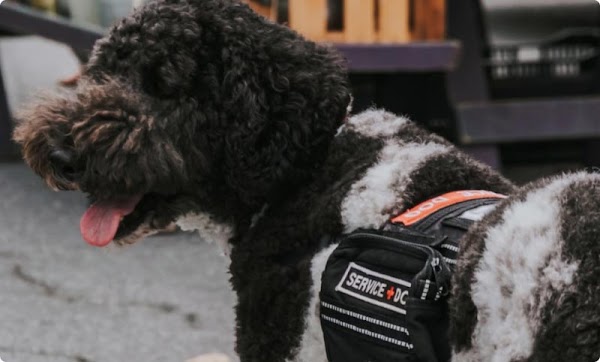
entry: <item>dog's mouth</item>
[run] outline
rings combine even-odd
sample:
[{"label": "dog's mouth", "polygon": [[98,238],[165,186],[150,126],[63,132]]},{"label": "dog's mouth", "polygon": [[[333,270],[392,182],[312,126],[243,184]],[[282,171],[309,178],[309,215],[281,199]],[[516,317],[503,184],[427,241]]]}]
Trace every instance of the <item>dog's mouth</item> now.
[{"label": "dog's mouth", "polygon": [[82,217],[80,223],[80,230],[83,238],[88,244],[99,247],[103,247],[114,241],[119,244],[131,244],[142,238],[158,231],[150,226],[151,216],[146,212],[144,207],[137,207],[142,203],[143,195],[134,195],[136,196],[121,197],[94,202],[86,211]]}]

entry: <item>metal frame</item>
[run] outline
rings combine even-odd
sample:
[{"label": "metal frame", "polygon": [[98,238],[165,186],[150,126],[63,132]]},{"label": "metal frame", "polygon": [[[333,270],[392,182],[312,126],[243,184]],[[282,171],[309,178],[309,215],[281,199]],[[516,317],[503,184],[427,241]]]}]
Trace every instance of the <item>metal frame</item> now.
[{"label": "metal frame", "polygon": [[[103,30],[99,27],[77,25],[64,18],[43,13],[15,3],[3,3],[0,7],[0,31],[17,35],[37,35],[66,44],[78,50],[90,50],[97,39],[103,36]],[[2,70],[0,66],[0,159],[13,159],[17,154],[17,150],[11,139],[13,127],[2,76]]]},{"label": "metal frame", "polygon": [[6,94],[3,84],[2,70],[0,67],[0,158],[3,158],[15,153],[13,142],[11,141],[12,129],[12,125],[10,113],[8,106]]},{"label": "metal frame", "polygon": [[12,3],[4,3],[0,8],[0,29],[6,31],[22,35],[37,35],[66,44],[77,49],[90,50],[97,39],[103,36],[104,30],[100,27],[84,24],[76,24],[69,20],[62,17],[44,13],[24,6]]},{"label": "metal frame", "polygon": [[536,140],[537,141],[551,140],[600,138],[600,123],[597,118],[600,113],[600,98],[596,97],[587,98],[557,99],[487,103],[465,103],[458,106],[460,142],[464,144],[483,144],[515,142]]},{"label": "metal frame", "polygon": [[600,97],[594,96],[571,98],[557,98],[527,99],[496,101],[490,98],[488,80],[485,73],[483,56],[486,50],[486,31],[480,0],[454,1],[447,11],[448,37],[461,40],[463,55],[455,71],[448,74],[447,79],[448,96],[453,104],[456,120],[457,139],[463,148],[477,158],[497,168],[501,166],[499,144],[521,141],[538,141],[568,139],[584,139],[600,138],[600,123],[597,119],[600,109]]}]

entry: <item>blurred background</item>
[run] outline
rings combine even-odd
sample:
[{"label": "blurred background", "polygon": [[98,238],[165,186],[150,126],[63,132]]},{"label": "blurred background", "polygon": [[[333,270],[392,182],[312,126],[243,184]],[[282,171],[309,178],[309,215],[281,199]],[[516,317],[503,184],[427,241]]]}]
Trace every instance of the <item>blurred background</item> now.
[{"label": "blurred background", "polygon": [[[215,249],[196,236],[177,232],[151,238],[134,247],[96,250],[82,243],[77,223],[87,204],[83,196],[75,193],[52,193],[24,166],[10,137],[14,124],[11,115],[42,89],[68,90],[76,85],[81,65],[85,63],[94,42],[105,34],[113,23],[146,1],[142,0],[6,0],[0,4],[0,230],[0,356],[4,361],[85,362],[140,360],[145,362],[183,361],[199,354],[217,351],[233,356],[233,294],[228,290],[226,264]],[[355,98],[354,112],[375,106],[403,114],[448,139],[467,152],[520,183],[549,174],[600,165],[600,4],[595,0],[245,0],[254,10],[273,21],[288,25],[313,40],[332,44],[346,57]]]}]

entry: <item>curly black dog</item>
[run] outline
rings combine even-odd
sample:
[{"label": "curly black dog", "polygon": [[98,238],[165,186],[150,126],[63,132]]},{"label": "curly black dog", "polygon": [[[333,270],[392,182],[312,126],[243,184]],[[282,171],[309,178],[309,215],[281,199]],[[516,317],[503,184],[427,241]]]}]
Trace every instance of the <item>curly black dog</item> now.
[{"label": "curly black dog", "polygon": [[[130,244],[175,222],[183,228],[199,230],[204,239],[218,241],[230,258],[231,283],[237,294],[237,350],[242,361],[292,361],[317,362],[326,360],[317,309],[321,275],[335,236],[363,227],[377,227],[391,217],[426,199],[453,190],[482,189],[511,194],[516,187],[491,170],[467,157],[443,139],[423,131],[405,119],[376,109],[347,118],[350,90],[343,61],[332,49],[307,41],[285,27],[268,22],[235,0],[160,0],[151,3],[116,25],[107,37],[98,42],[75,94],[50,97],[24,111],[14,137],[22,146],[25,161],[54,189],[82,190],[95,201],[80,220],[83,238],[93,245]],[[545,181],[522,190],[486,217],[468,235],[455,278],[452,335],[456,361],[593,361],[600,351],[600,288],[596,276],[599,271],[600,177],[587,173]]]}]

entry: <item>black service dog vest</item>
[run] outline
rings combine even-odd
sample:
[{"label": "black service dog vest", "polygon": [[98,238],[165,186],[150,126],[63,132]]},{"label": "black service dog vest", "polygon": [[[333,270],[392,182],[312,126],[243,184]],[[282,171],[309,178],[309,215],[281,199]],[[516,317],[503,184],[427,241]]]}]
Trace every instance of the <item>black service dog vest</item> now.
[{"label": "black service dog vest", "polygon": [[342,237],[338,246],[330,256],[322,276],[320,315],[328,362],[445,362],[450,360],[451,352],[447,336],[448,324],[447,295],[450,289],[451,274],[457,259],[460,239],[472,224],[492,209],[505,196],[487,191],[474,190],[451,192],[423,202],[389,221],[378,230],[358,230]]}]

